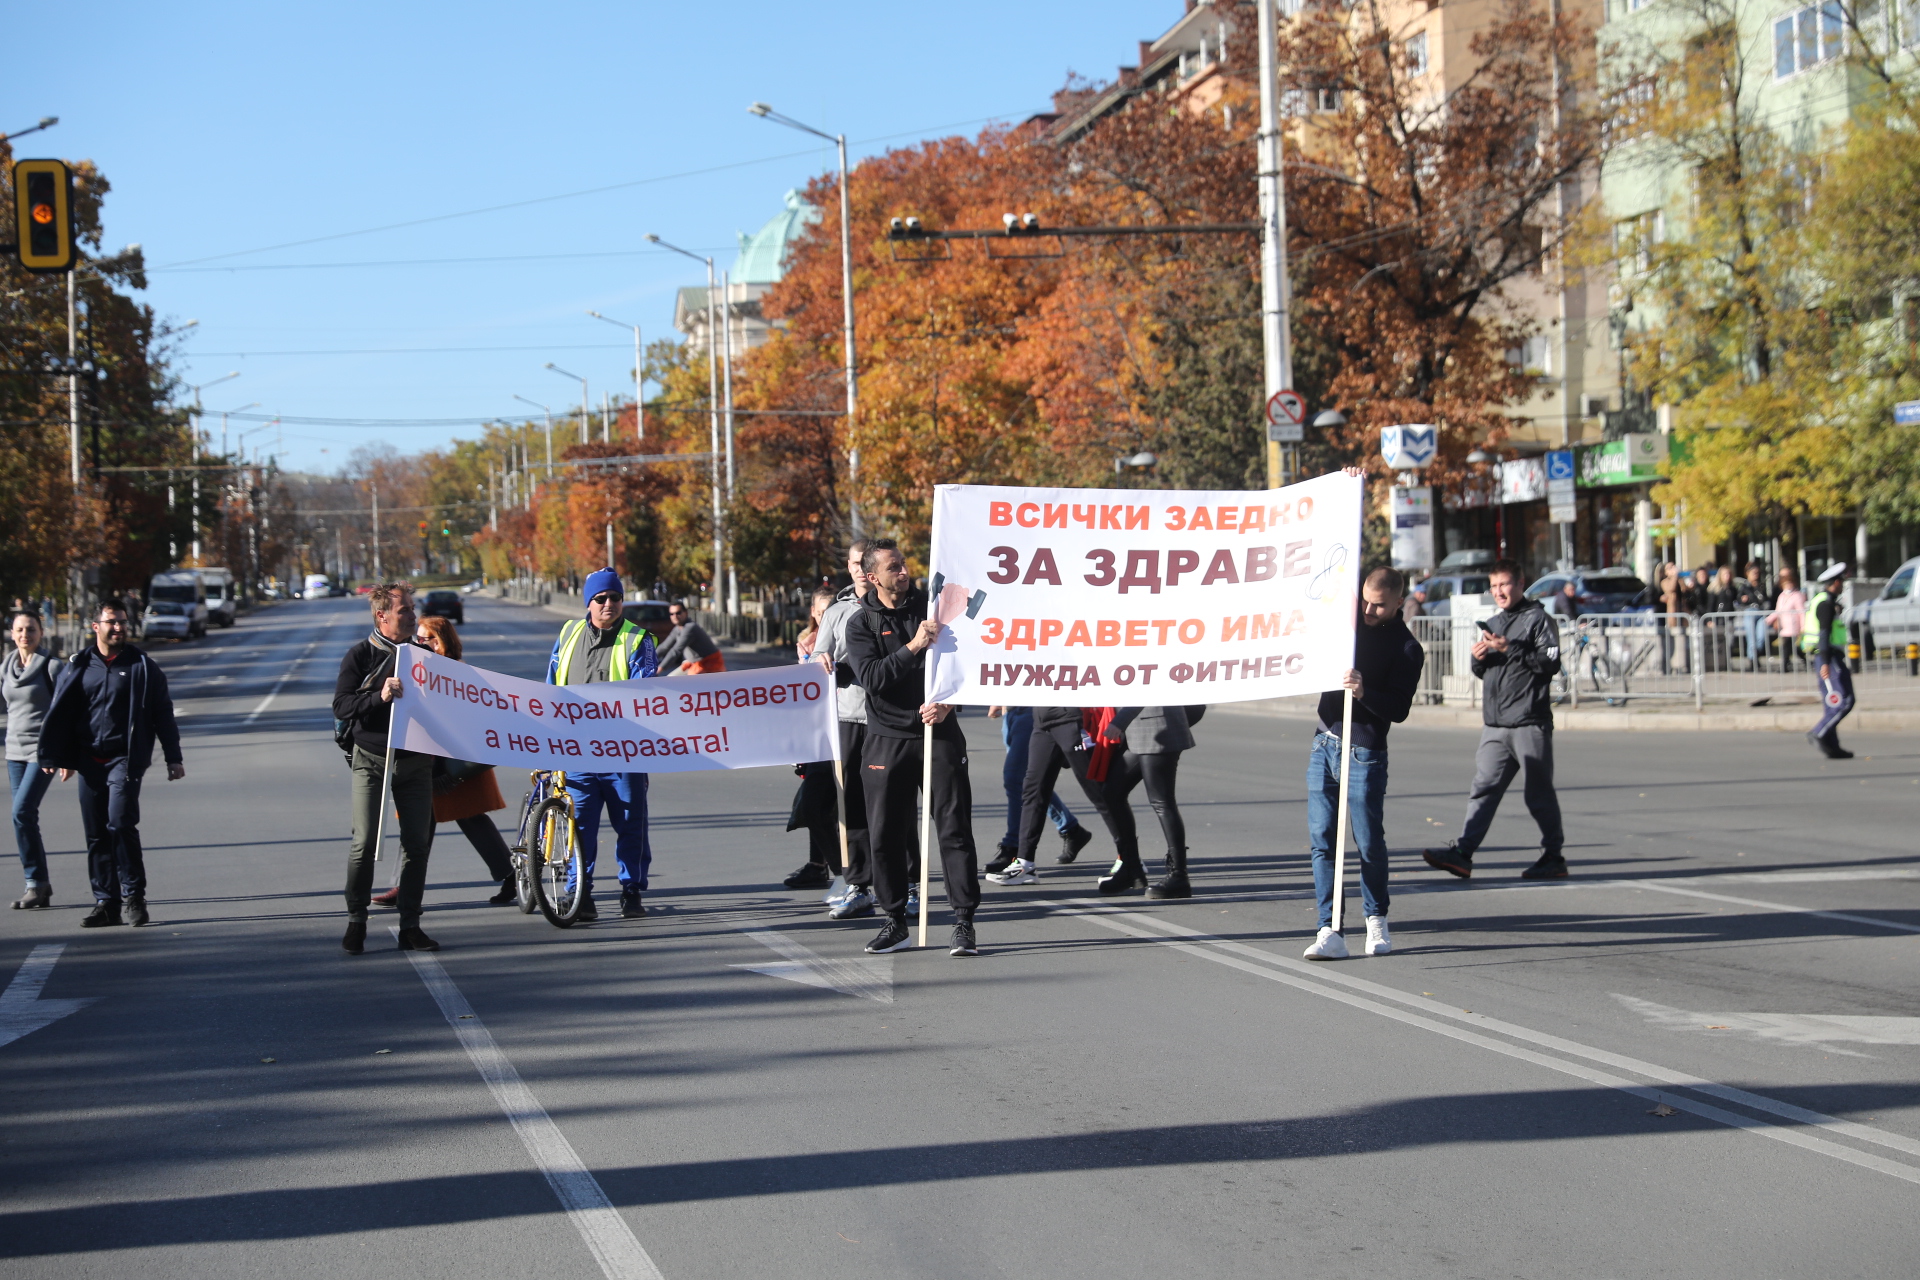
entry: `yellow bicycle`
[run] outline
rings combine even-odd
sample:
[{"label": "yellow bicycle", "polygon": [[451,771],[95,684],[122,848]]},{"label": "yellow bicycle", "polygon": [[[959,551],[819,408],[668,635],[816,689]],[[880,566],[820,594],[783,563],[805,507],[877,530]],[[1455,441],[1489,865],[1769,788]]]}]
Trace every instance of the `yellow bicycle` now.
[{"label": "yellow bicycle", "polygon": [[554,927],[568,928],[577,920],[587,896],[577,891],[583,880],[583,853],[570,794],[566,790],[564,772],[534,771],[530,776],[531,788],[523,800],[519,842],[512,847],[520,907],[526,914],[537,908]]}]

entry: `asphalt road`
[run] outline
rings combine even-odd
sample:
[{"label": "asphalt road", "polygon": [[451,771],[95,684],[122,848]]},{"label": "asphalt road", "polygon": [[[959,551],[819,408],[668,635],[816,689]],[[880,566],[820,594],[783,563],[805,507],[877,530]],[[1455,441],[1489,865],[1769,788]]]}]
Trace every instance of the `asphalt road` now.
[{"label": "asphalt road", "polygon": [[[1303,965],[1314,921],[1304,849],[1305,722],[1214,710],[1181,770],[1199,896],[1179,903],[1089,900],[1109,840],[1029,888],[986,888],[977,960],[931,950],[863,958],[872,921],[837,923],[778,881],[804,858],[804,834],[783,831],[795,780],[784,770],[658,778],[651,915],[566,931],[482,901],[493,886],[451,826],[435,848],[426,927],[446,948],[428,963],[390,949],[383,916],[358,959],[340,952],[347,784],[326,711],[339,654],[369,625],[359,600],[279,605],[201,643],[159,646],[184,715],[188,778],[150,774],[144,804],[154,925],[82,933],[86,875],[71,785],[56,784],[45,805],[56,909],[0,919],[0,1276],[820,1277],[1123,1276],[1911,1276],[1920,1270],[1920,1025],[1912,991],[1920,929],[1920,751],[1910,739],[1848,737],[1860,759],[1828,764],[1790,734],[1568,734],[1558,746],[1574,880],[1522,885],[1534,831],[1515,790],[1470,883],[1447,882],[1419,864],[1418,848],[1457,829],[1475,736],[1465,729],[1396,730],[1387,821],[1395,856],[1394,956]],[[464,634],[473,663],[538,678],[558,618],[499,602],[474,601]],[[1002,823],[995,727],[970,716],[980,846],[990,851]]]}]

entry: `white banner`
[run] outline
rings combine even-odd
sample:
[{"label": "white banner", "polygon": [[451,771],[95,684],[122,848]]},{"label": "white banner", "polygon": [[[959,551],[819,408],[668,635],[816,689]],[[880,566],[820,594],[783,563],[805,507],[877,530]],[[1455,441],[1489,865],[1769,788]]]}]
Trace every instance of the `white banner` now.
[{"label": "white banner", "polygon": [[1081,490],[945,485],[936,487],[931,568],[940,591],[934,614],[948,624],[928,663],[929,699],[947,703],[1082,706],[1228,702],[1312,693],[1336,687],[1353,662],[1364,482],[1338,473],[1272,491]]},{"label": "white banner", "polygon": [[500,674],[449,659],[422,648],[408,647],[399,670],[404,694],[394,705],[391,731],[397,748],[500,766],[579,772],[670,772],[779,766],[838,758],[838,738],[832,676],[816,663],[748,671],[558,687]]}]

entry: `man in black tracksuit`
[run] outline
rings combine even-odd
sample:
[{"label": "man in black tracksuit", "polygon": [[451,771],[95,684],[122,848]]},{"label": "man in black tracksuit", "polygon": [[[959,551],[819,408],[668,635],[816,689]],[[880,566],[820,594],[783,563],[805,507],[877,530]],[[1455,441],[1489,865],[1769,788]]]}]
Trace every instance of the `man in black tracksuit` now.
[{"label": "man in black tracksuit", "polygon": [[911,936],[906,925],[909,849],[922,770],[924,725],[932,725],[931,819],[943,866],[945,888],[954,917],[951,955],[976,955],[973,916],[979,900],[966,740],[949,705],[924,703],[925,653],[939,637],[941,626],[928,618],[928,597],[914,589],[903,555],[887,541],[869,547],[862,563],[872,588],[846,627],[846,657],[867,697],[867,735],[861,762],[876,898],[888,922],[866,948],[871,954],[906,949]]},{"label": "man in black tracksuit", "polygon": [[1564,833],[1553,781],[1551,680],[1561,670],[1558,626],[1538,602],[1523,597],[1524,575],[1516,562],[1501,558],[1489,568],[1489,589],[1502,611],[1483,624],[1484,632],[1472,648],[1472,673],[1483,680],[1483,728],[1465,823],[1460,838],[1423,854],[1428,864],[1464,879],[1472,876],[1471,857],[1484,839],[1505,790],[1523,767],[1525,803],[1541,831],[1543,855],[1521,875],[1528,879],[1564,878],[1568,873],[1563,853]]}]

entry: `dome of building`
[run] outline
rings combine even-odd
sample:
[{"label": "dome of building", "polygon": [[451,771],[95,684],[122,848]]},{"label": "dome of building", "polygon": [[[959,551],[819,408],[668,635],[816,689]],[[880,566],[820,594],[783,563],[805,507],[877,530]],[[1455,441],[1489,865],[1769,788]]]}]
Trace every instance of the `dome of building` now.
[{"label": "dome of building", "polygon": [[738,233],[739,251],[729,276],[735,285],[771,285],[782,278],[789,246],[807,226],[818,220],[819,211],[805,202],[798,190],[788,190],[784,198],[785,207],[754,234]]}]

